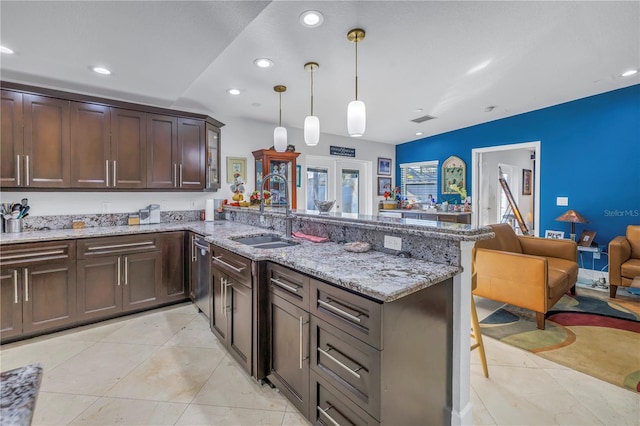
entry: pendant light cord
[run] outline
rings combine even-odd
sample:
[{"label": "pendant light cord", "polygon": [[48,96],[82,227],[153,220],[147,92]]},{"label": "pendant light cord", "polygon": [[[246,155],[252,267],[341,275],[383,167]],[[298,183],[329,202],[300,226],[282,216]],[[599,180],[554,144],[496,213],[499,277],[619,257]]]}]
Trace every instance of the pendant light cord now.
[{"label": "pendant light cord", "polygon": [[282,111],[282,102],[281,100],[282,94],[280,91],[279,96],[279,127],[282,127],[281,123]]},{"label": "pendant light cord", "polygon": [[358,37],[356,33],[355,40],[355,100],[358,100],[358,48],[357,50],[358,42]]},{"label": "pendant light cord", "polygon": [[311,72],[311,116],[313,116],[313,95],[314,91],[313,80],[313,65],[312,65],[310,70]]}]

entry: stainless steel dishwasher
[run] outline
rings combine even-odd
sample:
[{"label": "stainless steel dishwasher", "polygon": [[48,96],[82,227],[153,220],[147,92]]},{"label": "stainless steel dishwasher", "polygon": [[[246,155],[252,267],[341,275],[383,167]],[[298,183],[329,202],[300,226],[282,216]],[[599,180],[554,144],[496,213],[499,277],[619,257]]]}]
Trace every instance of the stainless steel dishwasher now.
[{"label": "stainless steel dishwasher", "polygon": [[210,319],[211,302],[210,297],[210,269],[211,259],[209,243],[202,237],[196,235],[193,240],[193,256],[192,260],[195,264],[194,270],[194,291],[195,295],[194,300],[198,308]]}]

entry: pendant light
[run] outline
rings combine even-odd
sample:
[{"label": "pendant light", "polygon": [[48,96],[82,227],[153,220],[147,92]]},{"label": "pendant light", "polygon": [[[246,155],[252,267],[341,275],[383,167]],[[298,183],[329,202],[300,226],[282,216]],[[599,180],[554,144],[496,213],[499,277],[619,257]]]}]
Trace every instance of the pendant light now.
[{"label": "pendant light", "polygon": [[274,86],[274,91],[278,93],[280,98],[279,117],[279,126],[275,128],[274,133],[274,149],[278,152],[285,152],[287,148],[287,131],[285,127],[282,127],[282,93],[286,91],[286,86],[282,85]]},{"label": "pendant light", "polygon": [[364,102],[358,100],[358,70],[357,49],[358,43],[364,39],[365,35],[365,31],[361,29],[353,29],[348,32],[347,36],[348,40],[355,43],[355,100],[350,102],[348,105],[347,118],[347,126],[349,135],[353,137],[359,137],[364,134],[366,126],[366,108]]},{"label": "pendant light", "polygon": [[305,118],[304,125],[304,140],[307,146],[316,146],[319,142],[320,132],[319,125],[319,121],[318,117],[313,115],[313,72],[319,68],[318,63],[313,62],[309,62],[304,65],[305,70],[310,71],[311,75],[311,108],[310,115]]}]

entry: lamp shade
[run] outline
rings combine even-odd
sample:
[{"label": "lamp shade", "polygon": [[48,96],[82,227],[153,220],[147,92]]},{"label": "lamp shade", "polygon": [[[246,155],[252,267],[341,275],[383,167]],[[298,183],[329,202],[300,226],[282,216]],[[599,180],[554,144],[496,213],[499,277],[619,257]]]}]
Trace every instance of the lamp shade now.
[{"label": "lamp shade", "polygon": [[355,137],[360,137],[364,134],[366,127],[366,108],[364,102],[357,100],[353,100],[348,105],[347,118],[347,122],[348,132],[350,136]]},{"label": "lamp shade", "polygon": [[285,127],[279,126],[274,129],[274,149],[278,152],[285,152],[288,146],[287,141],[287,131]]},{"label": "lamp shade", "polygon": [[572,209],[571,209],[566,212],[560,216],[555,219],[555,220],[564,222],[581,223],[588,223],[590,222],[576,211]]},{"label": "lamp shade", "polygon": [[304,123],[304,140],[307,146],[316,146],[319,142],[320,133],[319,124],[319,120],[317,116],[310,115],[306,117]]}]

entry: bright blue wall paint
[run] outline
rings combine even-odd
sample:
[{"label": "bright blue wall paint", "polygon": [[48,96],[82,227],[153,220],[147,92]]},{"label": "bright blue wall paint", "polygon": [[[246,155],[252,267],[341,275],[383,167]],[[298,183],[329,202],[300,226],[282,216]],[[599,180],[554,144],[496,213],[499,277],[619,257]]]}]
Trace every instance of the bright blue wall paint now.
[{"label": "bright blue wall paint", "polygon": [[[453,131],[396,146],[396,164],[439,159],[440,164],[451,155],[457,155],[467,163],[467,182],[471,183],[471,149],[476,148],[536,141],[541,141],[540,155],[541,181],[538,193],[540,197],[540,234],[546,229],[564,230],[567,235],[571,225],[553,220],[568,209],[575,209],[589,220],[589,224],[575,224],[578,236],[584,229],[597,231],[595,241],[606,246],[616,235],[624,235],[627,224],[640,224],[640,84],[629,87],[503,119]],[[556,196],[569,197],[569,207],[556,206]],[[606,265],[606,255],[595,265],[600,269]],[[590,254],[585,254],[584,261],[590,265]],[[396,182],[400,177],[400,169],[396,166]],[[469,195],[471,185],[467,184]]]}]

